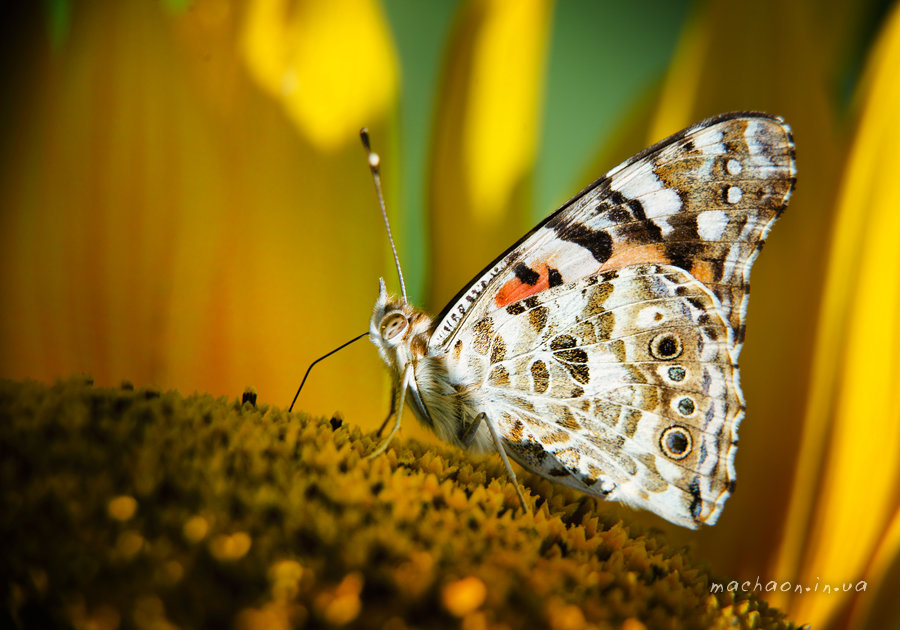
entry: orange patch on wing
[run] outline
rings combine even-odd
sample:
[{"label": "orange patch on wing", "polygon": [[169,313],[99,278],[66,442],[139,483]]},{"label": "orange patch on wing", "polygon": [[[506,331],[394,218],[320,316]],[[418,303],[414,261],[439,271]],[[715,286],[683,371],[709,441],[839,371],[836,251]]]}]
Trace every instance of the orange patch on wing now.
[{"label": "orange patch on wing", "polygon": [[609,271],[629,266],[641,264],[669,264],[670,260],[666,257],[663,244],[651,244],[647,245],[626,248],[614,253],[602,266],[599,271]]},{"label": "orange patch on wing", "polygon": [[694,262],[690,270],[691,275],[701,282],[707,285],[715,284],[716,280],[714,266],[709,261],[699,260]]},{"label": "orange patch on wing", "polygon": [[545,290],[549,288],[549,274],[547,265],[543,264],[538,268],[539,278],[535,284],[531,285],[523,282],[517,278],[513,278],[502,286],[495,297],[495,303],[498,308],[501,308],[518,301]]}]

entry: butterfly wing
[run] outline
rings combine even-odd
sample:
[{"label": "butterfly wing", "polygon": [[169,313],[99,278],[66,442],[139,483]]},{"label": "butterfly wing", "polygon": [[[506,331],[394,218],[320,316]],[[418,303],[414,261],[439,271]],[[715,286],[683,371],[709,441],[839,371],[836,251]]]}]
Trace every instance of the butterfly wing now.
[{"label": "butterfly wing", "polygon": [[588,493],[650,510],[679,525],[695,528],[701,523],[714,524],[734,486],[734,456],[743,406],[733,350],[733,330],[718,310],[716,296],[684,270],[670,265],[637,265],[598,274],[550,289],[493,312],[462,337],[448,364],[452,378],[461,378],[474,407],[495,420],[508,454],[529,470]]},{"label": "butterfly wing", "polygon": [[669,264],[684,269],[709,288],[719,301],[719,307],[735,336],[735,356],[742,344],[751,266],[771,226],[786,205],[795,182],[794,148],[790,130],[781,118],[758,113],[737,112],[711,118],[667,138],[616,167],[565,204],[493,262],[449,303],[438,317],[430,343],[435,351],[449,348],[466,321],[476,322],[492,311],[542,291],[604,271],[642,263]]},{"label": "butterfly wing", "polygon": [[795,182],[794,148],[789,128],[780,118],[754,113],[734,113],[711,118],[666,139],[618,166],[564,205],[492,263],[446,307],[436,321],[429,344],[429,355],[440,360],[451,388],[453,427],[484,411],[497,425],[507,452],[527,469],[580,490],[654,511],[670,521],[691,528],[715,523],[733,487],[737,430],[744,413],[737,364],[743,338],[751,266],[771,226],[788,201]]}]

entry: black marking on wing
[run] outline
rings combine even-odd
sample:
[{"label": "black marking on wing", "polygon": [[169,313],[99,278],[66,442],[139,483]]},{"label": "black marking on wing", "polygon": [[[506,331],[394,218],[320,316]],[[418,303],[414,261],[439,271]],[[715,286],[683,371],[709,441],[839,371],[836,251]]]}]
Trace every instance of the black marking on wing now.
[{"label": "black marking on wing", "polygon": [[518,315],[526,311],[526,307],[520,302],[514,302],[506,307],[506,311],[511,315]]},{"label": "black marking on wing", "polygon": [[634,220],[639,221],[646,221],[647,219],[643,205],[639,200],[626,198],[624,194],[619,191],[613,191],[610,197],[610,201],[617,206],[627,206],[629,209]]},{"label": "black marking on wing", "polygon": [[[696,214],[679,214],[668,219],[674,230],[665,241],[665,252],[674,265],[690,272],[693,264],[705,248],[699,235]],[[716,261],[720,263],[724,261]]]},{"label": "black marking on wing", "polygon": [[696,476],[689,484],[688,489],[693,498],[689,510],[691,516],[696,520],[699,516],[702,509],[702,497],[699,484],[699,480]]},{"label": "black marking on wing", "polygon": [[588,250],[594,258],[601,264],[605,262],[611,257],[613,244],[612,237],[605,230],[594,230],[580,223],[567,224],[555,226],[556,234],[562,239],[571,242]]},{"label": "black marking on wing", "polygon": [[627,204],[636,220],[646,221],[647,219],[643,206],[641,202],[635,199],[632,199],[627,202]]},{"label": "black marking on wing", "polygon": [[548,267],[548,283],[550,288],[562,285],[563,281],[562,277],[560,273],[557,269]]},{"label": "black marking on wing", "polygon": [[666,243],[665,248],[666,256],[671,260],[670,264],[681,268],[690,271],[694,262],[699,254],[702,250],[702,244],[689,242],[676,242],[674,243]]},{"label": "black marking on wing", "polygon": [[523,283],[532,286],[538,282],[540,278],[540,274],[523,263],[518,263],[513,269],[515,276]]},{"label": "black marking on wing", "polygon": [[[647,218],[643,205],[638,199],[630,199],[618,191],[613,191],[610,195],[610,201],[617,205],[614,211],[624,213],[629,219],[620,226],[621,233],[628,241],[647,243],[658,243],[664,241],[661,229],[653,220]],[[622,207],[627,207],[631,213],[623,211]]]}]

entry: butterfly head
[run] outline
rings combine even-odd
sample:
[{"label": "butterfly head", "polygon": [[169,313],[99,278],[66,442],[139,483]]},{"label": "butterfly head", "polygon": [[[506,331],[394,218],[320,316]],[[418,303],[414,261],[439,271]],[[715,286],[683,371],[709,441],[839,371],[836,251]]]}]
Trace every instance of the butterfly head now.
[{"label": "butterfly head", "polygon": [[379,278],[379,295],[375,305],[370,323],[369,337],[376,346],[385,362],[401,371],[409,361],[418,356],[424,356],[431,327],[431,319],[425,314],[411,306],[404,300],[396,298],[388,294],[383,279]]}]

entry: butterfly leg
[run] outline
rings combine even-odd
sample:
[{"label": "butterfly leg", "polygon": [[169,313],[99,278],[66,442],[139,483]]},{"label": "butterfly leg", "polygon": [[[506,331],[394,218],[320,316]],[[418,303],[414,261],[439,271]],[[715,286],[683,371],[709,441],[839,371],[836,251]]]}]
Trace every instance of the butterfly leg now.
[{"label": "butterfly leg", "polygon": [[367,456],[367,459],[372,459],[380,455],[386,450],[392,439],[400,427],[401,423],[402,410],[405,402],[405,394],[410,380],[412,376],[412,365],[408,364],[405,369],[400,388],[399,404],[396,411],[395,421],[390,433],[381,445],[373,452]]},{"label": "butterfly leg", "polygon": [[478,428],[481,426],[485,414],[481,413],[474,418],[467,426],[460,430],[457,436],[460,441],[465,448],[469,447],[473,441],[477,433]]},{"label": "butterfly leg", "polygon": [[483,420],[491,433],[493,441],[516,491],[523,509],[527,513],[531,513],[524,496],[503,446],[499,435],[493,423],[484,412],[477,415],[471,426],[463,432],[468,432],[472,426],[477,427]]},{"label": "butterfly leg", "polygon": [[396,413],[397,407],[396,408],[397,399],[398,385],[399,381],[392,384],[391,395],[391,399],[389,411],[376,433],[376,435],[380,437],[391,418]]}]

